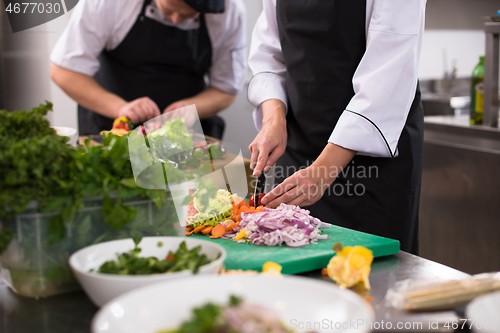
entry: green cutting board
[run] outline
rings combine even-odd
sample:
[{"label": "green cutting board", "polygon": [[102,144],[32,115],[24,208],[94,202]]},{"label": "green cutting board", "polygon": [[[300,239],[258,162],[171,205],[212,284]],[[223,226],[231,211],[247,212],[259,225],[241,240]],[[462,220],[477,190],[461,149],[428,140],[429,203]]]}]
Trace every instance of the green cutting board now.
[{"label": "green cutting board", "polygon": [[225,261],[225,268],[229,270],[237,269],[250,270],[261,270],[263,264],[268,261],[272,261],[279,264],[283,267],[282,274],[293,274],[305,272],[322,268],[326,266],[331,258],[334,254],[332,247],[337,242],[341,243],[345,246],[350,246],[361,245],[373,251],[374,258],[398,253],[400,249],[399,241],[369,234],[333,225],[329,228],[323,228],[323,233],[329,236],[329,240],[318,240],[318,243],[314,245],[310,244],[300,248],[291,248],[284,245],[272,247],[250,245],[252,244],[237,243],[232,240],[224,239],[210,239],[208,236],[198,235],[189,236],[211,241],[224,247],[227,252],[227,257]]}]

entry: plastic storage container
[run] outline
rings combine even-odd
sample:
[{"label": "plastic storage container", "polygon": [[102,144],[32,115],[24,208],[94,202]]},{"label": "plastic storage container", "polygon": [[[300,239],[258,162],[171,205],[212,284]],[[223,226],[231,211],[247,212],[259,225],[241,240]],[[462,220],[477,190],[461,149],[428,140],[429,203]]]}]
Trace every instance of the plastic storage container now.
[{"label": "plastic storage container", "polygon": [[80,289],[79,285],[75,279],[68,264],[68,259],[72,253],[88,245],[104,241],[133,237],[152,236],[179,236],[184,235],[184,229],[180,226],[172,200],[167,200],[160,209],[150,200],[141,198],[134,200],[122,201],[125,205],[135,208],[137,212],[135,218],[118,231],[107,225],[104,221],[102,213],[102,198],[86,198],[84,202],[84,206],[76,215],[74,220],[66,229],[65,237],[50,245],[48,237],[50,218],[58,213],[38,213],[34,204],[25,212],[17,215],[10,220],[2,221],[3,227],[10,227],[13,231],[13,236],[8,248],[0,257],[2,278],[11,289],[18,294],[29,297],[45,297]]}]

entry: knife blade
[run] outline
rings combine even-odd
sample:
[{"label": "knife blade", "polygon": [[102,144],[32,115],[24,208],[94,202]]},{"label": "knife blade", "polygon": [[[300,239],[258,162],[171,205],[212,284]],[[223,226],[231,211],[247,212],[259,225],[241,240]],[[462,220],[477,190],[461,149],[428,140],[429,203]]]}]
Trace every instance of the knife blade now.
[{"label": "knife blade", "polygon": [[255,187],[254,196],[254,208],[257,208],[259,205],[259,197],[261,193],[264,193],[265,185],[266,181],[266,177],[264,173],[263,171],[257,179],[257,183]]}]

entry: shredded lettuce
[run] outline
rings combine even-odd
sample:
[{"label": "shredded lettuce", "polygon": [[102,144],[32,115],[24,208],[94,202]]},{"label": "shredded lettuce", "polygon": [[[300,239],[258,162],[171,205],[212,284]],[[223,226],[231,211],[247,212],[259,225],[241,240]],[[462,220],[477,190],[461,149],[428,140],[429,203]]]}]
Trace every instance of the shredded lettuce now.
[{"label": "shredded lettuce", "polygon": [[198,213],[187,218],[187,223],[194,228],[198,227],[200,225],[210,225],[215,226],[221,222],[231,217],[233,212],[232,208],[233,198],[236,195],[232,195],[228,190],[218,190],[215,196],[209,199],[208,207],[204,207],[201,203],[201,198],[195,194],[193,199],[194,207],[198,212]]}]

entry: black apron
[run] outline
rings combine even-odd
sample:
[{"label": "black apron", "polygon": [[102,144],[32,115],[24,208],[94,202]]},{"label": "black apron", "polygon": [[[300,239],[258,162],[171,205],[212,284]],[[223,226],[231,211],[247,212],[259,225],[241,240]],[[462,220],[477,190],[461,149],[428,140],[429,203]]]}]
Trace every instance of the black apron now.
[{"label": "black apron", "polygon": [[[206,88],[204,76],[210,68],[212,56],[212,47],[205,21],[204,14],[200,15],[200,29],[182,30],[171,26],[167,26],[145,16],[146,9],[152,0],[146,0],[135,23],[122,42],[114,49],[109,51],[105,50],[99,55],[100,67],[94,78],[102,87],[128,101],[147,96],[155,102],[162,111],[173,102],[196,95]],[[99,134],[103,130],[111,130],[113,120],[78,105],[79,135]],[[211,119],[206,121],[217,125],[217,120]],[[219,118],[222,123],[222,131],[224,126],[223,120]],[[214,133],[204,133],[209,135]]]},{"label": "black apron", "polygon": [[[301,1],[277,0],[277,18],[280,40],[287,71],[286,84],[288,99],[287,127],[288,141],[286,152],[277,162],[276,177],[279,182],[300,168],[310,165],[322,152],[339,118],[354,94],[352,79],[355,71],[366,49],[365,19],[366,15],[366,0],[337,1],[333,0],[315,0]],[[399,156],[392,158],[378,158],[356,155],[344,171],[326,191],[322,199],[308,208],[311,214],[327,222],[353,229],[399,240],[402,250],[417,254],[418,250],[418,214],[422,161],[423,131],[423,111],[420,100],[420,93],[418,88],[405,126],[398,143]]]}]

